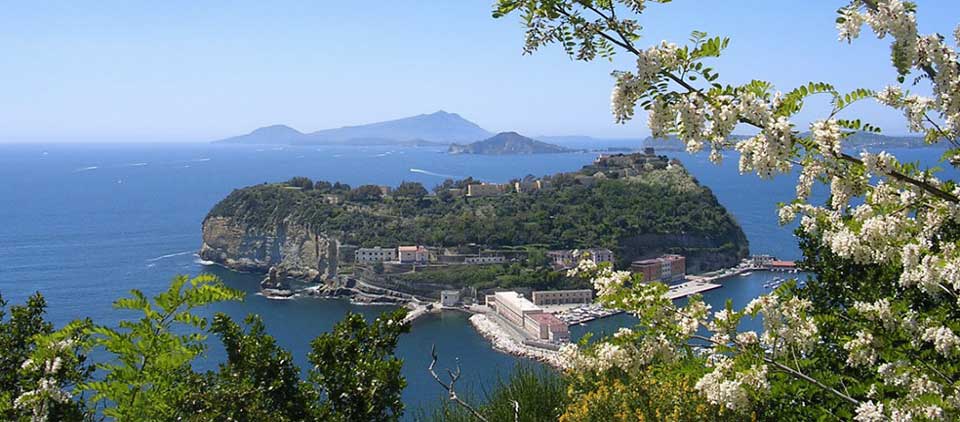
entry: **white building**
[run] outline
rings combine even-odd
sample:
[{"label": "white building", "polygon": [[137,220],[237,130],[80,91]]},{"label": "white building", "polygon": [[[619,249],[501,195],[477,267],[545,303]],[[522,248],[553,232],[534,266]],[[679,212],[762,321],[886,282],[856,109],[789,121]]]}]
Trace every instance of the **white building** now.
[{"label": "white building", "polygon": [[578,290],[565,290],[543,291],[536,291],[532,292],[532,302],[536,305],[556,305],[565,304],[592,303],[593,299],[593,291],[589,289],[580,289]]},{"label": "white building", "polygon": [[471,197],[498,196],[504,192],[504,186],[499,184],[480,183],[478,184],[469,184],[467,187],[467,196]]},{"label": "white building", "polygon": [[460,302],[460,290],[442,290],[441,295],[440,301],[442,306],[446,307],[450,307],[455,306]]},{"label": "white building", "polygon": [[492,295],[486,295],[487,306],[518,329],[527,333],[538,340],[546,340],[560,342],[569,340],[569,331],[567,325],[552,314],[548,313],[525,298],[519,293],[511,291],[497,292]]},{"label": "white building", "polygon": [[464,259],[464,263],[467,264],[477,265],[505,263],[506,261],[505,257],[501,256],[479,256],[475,257],[468,257]]},{"label": "white building", "polygon": [[355,251],[355,262],[361,264],[370,264],[378,262],[388,262],[397,260],[397,250],[393,248],[387,248],[376,247],[372,248],[360,248]]},{"label": "white building", "polygon": [[615,257],[611,250],[603,248],[592,248],[583,250],[554,250],[548,251],[547,255],[551,260],[554,266],[560,268],[570,268],[575,266],[585,257],[598,264],[606,262],[613,263]]}]

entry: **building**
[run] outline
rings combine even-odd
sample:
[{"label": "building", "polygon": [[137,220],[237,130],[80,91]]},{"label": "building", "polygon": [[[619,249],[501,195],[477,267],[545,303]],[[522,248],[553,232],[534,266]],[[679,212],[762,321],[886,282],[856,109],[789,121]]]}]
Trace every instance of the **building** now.
[{"label": "building", "polygon": [[554,267],[559,268],[570,268],[575,266],[585,257],[598,264],[606,262],[613,264],[615,256],[611,250],[603,248],[592,248],[584,250],[556,250],[548,251],[547,255],[551,260]]},{"label": "building", "polygon": [[568,325],[552,314],[544,312],[526,315],[524,330],[538,340],[546,340],[554,342],[565,342],[570,340]]},{"label": "building", "polygon": [[506,262],[506,258],[503,256],[478,256],[474,257],[468,257],[463,260],[465,264],[477,265],[494,264],[500,264]]},{"label": "building", "polygon": [[440,298],[441,305],[445,307],[449,307],[456,306],[460,301],[460,290],[442,290]]},{"label": "building", "polygon": [[382,248],[378,246],[373,248],[360,248],[355,251],[355,262],[359,264],[370,264],[378,262],[388,262],[397,260],[397,250],[393,248]]},{"label": "building", "polygon": [[536,291],[532,292],[532,302],[537,306],[548,305],[575,304],[580,303],[592,303],[593,299],[593,291],[589,289],[582,289],[578,290],[565,290],[543,291]]},{"label": "building", "polygon": [[753,255],[747,260],[751,266],[759,268],[770,267],[776,258],[770,255]]},{"label": "building", "polygon": [[511,291],[505,291],[486,296],[486,303],[489,308],[516,328],[527,333],[537,339],[558,342],[569,340],[568,326],[553,315],[548,313],[525,298],[519,293]]},{"label": "building", "polygon": [[685,280],[685,257],[678,255],[664,255],[656,258],[634,261],[630,268],[632,272],[643,274],[643,281],[648,282],[657,281],[665,283],[678,282]]},{"label": "building", "polygon": [[543,183],[539,180],[535,180],[531,181],[520,181],[514,183],[514,189],[516,193],[532,192],[537,191],[543,188]]},{"label": "building", "polygon": [[397,248],[399,260],[400,264],[426,264],[429,259],[429,252],[424,246],[401,246]]},{"label": "building", "polygon": [[473,197],[498,196],[504,192],[504,186],[499,184],[480,183],[478,184],[469,184],[467,187],[467,197]]}]

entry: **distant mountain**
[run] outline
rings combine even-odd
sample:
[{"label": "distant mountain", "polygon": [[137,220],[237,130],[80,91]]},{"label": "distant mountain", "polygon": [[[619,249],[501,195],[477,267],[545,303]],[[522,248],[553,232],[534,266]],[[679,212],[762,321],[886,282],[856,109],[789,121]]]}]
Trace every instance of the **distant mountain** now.
[{"label": "distant mountain", "polygon": [[[882,148],[918,148],[931,147],[935,148],[943,145],[933,145],[927,144],[921,136],[889,136],[880,134],[861,132],[856,132],[843,141],[843,145],[844,149],[856,151],[863,149],[872,150]],[[680,151],[684,150],[684,144],[678,140],[676,136],[671,136],[666,139],[660,139],[651,137],[647,137],[643,142],[643,147],[653,147],[659,150],[666,151]],[[730,139],[737,140],[742,140],[751,137],[746,135],[732,135]],[[802,137],[810,136],[808,131],[798,134]]]},{"label": "distant mountain", "polygon": [[457,142],[467,142],[488,137],[491,133],[457,114],[440,111],[434,113],[369,124],[322,130],[310,133],[302,133],[286,126],[277,125],[258,129],[249,134],[225,139],[217,142],[251,144],[296,144],[307,145],[330,144],[373,145],[445,145]]},{"label": "distant mountain", "polygon": [[452,154],[474,154],[497,155],[525,154],[561,153],[575,151],[564,147],[535,140],[521,135],[515,132],[503,132],[484,140],[464,145],[456,144],[451,145],[448,152]]},{"label": "distant mountain", "polygon": [[261,144],[293,144],[303,139],[305,134],[285,125],[275,125],[259,128],[246,135],[237,136],[221,140],[215,142],[230,143]]}]

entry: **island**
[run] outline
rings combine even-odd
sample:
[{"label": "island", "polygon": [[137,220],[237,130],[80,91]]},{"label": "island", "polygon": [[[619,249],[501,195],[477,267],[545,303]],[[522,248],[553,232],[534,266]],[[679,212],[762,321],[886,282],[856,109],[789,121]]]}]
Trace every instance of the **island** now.
[{"label": "island", "polygon": [[519,134],[515,132],[502,132],[487,139],[464,145],[458,144],[454,144],[450,145],[448,152],[452,154],[472,154],[495,155],[528,154],[561,153],[574,152],[575,150],[560,146],[532,139]]},{"label": "island", "polygon": [[377,302],[438,301],[443,291],[456,291],[476,298],[496,288],[527,290],[587,288],[580,280],[567,278],[565,270],[585,253],[623,269],[640,260],[666,255],[684,257],[687,270],[694,273],[734,266],[748,255],[748,242],[740,226],[710,191],[687,172],[680,162],[648,152],[602,156],[577,171],[492,184],[469,179],[445,181],[429,192],[419,183],[405,182],[396,187],[365,185],[356,187],[299,177],[283,183],[262,184],[236,190],[215,205],[204,219],[200,257],[232,269],[265,273],[275,268],[277,275],[316,283],[313,293],[323,296],[349,296],[359,301]]},{"label": "island", "polygon": [[456,113],[441,111],[385,121],[326,129],[305,133],[285,125],[275,125],[259,128],[249,133],[220,140],[213,142],[226,144],[271,145],[344,145],[359,146],[382,145],[409,146],[428,146],[447,145],[453,142],[468,142],[489,137],[491,133]]}]

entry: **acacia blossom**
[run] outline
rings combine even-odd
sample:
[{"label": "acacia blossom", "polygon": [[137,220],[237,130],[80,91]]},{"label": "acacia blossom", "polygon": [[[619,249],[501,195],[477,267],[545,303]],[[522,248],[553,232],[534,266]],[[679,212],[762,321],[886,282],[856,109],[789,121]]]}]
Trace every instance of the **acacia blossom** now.
[{"label": "acacia blossom", "polygon": [[848,351],[847,365],[854,367],[866,367],[874,364],[877,358],[877,353],[874,347],[874,340],[872,334],[861,330],[857,333],[855,338],[844,345],[844,349]]}]

